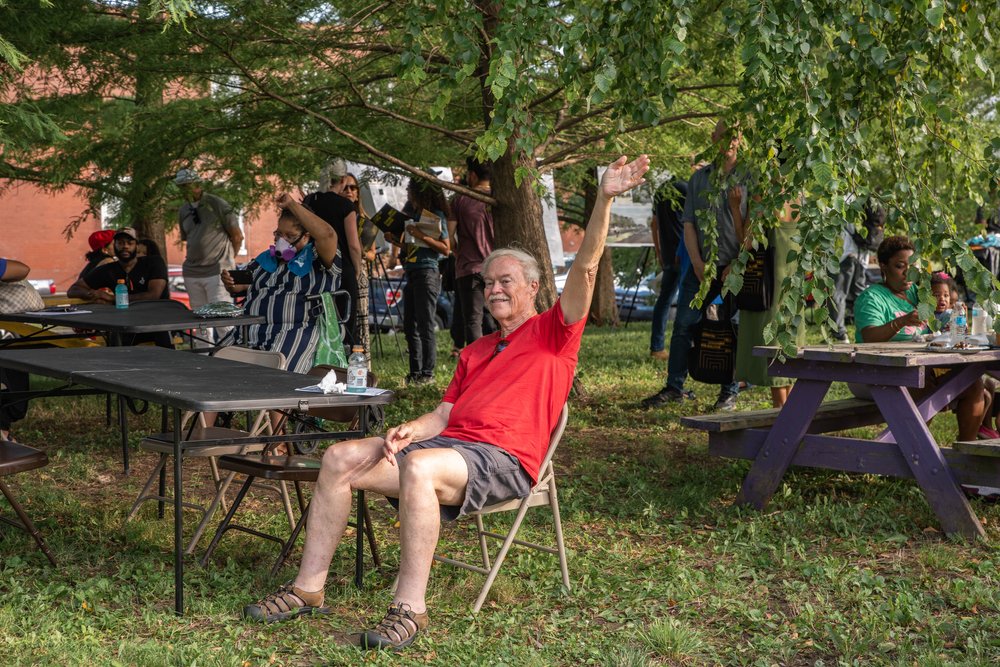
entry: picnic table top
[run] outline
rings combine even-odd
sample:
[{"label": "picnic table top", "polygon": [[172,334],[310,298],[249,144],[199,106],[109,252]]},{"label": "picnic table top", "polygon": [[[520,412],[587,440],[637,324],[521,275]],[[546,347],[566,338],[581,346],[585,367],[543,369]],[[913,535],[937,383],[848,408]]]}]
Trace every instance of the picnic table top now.
[{"label": "picnic table top", "polygon": [[[1000,347],[992,347],[987,350],[961,352],[950,350],[937,351],[928,349],[927,342],[888,342],[886,343],[862,343],[805,345],[799,348],[795,359],[810,361],[895,367],[909,367],[955,365],[1000,360]],[[777,358],[782,350],[777,346],[756,346],[753,351],[753,355],[770,358]]]},{"label": "picnic table top", "polygon": [[168,300],[136,302],[126,309],[120,309],[108,304],[80,304],[76,313],[28,313],[6,314],[0,316],[0,320],[50,326],[61,326],[110,332],[135,333],[151,333],[192,328],[211,328],[263,323],[266,319],[261,316],[250,316],[203,318],[197,316],[182,304]]}]

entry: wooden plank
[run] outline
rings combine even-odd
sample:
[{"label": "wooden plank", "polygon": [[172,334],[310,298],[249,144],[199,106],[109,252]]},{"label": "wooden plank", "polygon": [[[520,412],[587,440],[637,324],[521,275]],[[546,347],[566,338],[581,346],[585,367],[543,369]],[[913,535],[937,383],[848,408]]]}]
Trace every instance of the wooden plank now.
[{"label": "wooden plank", "polygon": [[797,358],[790,359],[784,363],[773,363],[768,366],[768,374],[772,376],[804,379],[852,382],[871,385],[876,384],[888,384],[894,386],[923,387],[925,383],[926,369],[921,366],[878,366],[869,364],[829,362]]},{"label": "wooden plank", "polygon": [[[913,479],[913,473],[899,449],[894,443],[883,443],[854,438],[817,435],[806,435],[801,446],[792,462],[793,466],[831,469],[841,471]],[[947,461],[953,475],[963,484],[973,485],[1000,486],[1000,458],[993,456],[981,456],[942,447],[942,453]],[[752,460],[756,458],[768,431],[751,429],[737,433],[714,433],[710,435],[709,453],[714,456]]]},{"label": "wooden plank", "polygon": [[957,451],[971,455],[995,457],[1000,457],[1000,440],[996,439],[986,439],[974,441],[960,441],[953,443],[952,448]]},{"label": "wooden plank", "polygon": [[[757,410],[682,417],[681,424],[690,428],[712,432],[722,432],[737,431],[750,428],[759,428],[772,426],[781,409],[773,408]],[[813,421],[856,417],[860,415],[879,415],[877,407],[872,401],[851,398],[824,402],[817,410]]]}]

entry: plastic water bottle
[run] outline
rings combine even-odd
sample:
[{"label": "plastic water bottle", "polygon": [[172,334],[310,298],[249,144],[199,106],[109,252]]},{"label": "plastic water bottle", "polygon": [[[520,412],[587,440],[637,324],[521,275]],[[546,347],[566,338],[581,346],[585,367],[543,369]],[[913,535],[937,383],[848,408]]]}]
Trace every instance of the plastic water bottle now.
[{"label": "plastic water bottle", "polygon": [[129,306],[129,292],[124,279],[119,279],[114,289],[115,299],[115,306],[119,309],[127,309]]},{"label": "plastic water bottle", "polygon": [[980,335],[986,333],[984,311],[977,305],[972,305],[969,321],[969,327],[971,335]]},{"label": "plastic water bottle", "polygon": [[368,371],[367,358],[363,346],[359,345],[352,346],[352,353],[349,358],[348,362],[347,393],[364,393],[367,387],[367,375]]},{"label": "plastic water bottle", "polygon": [[954,306],[952,310],[952,314],[950,326],[951,341],[956,342],[966,337],[968,333],[967,316],[967,312],[965,304],[959,300]]}]

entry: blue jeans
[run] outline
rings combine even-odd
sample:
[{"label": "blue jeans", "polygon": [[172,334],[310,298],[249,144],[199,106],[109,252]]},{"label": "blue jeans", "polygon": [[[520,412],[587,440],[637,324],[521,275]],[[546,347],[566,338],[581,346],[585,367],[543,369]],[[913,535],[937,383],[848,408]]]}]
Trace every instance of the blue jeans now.
[{"label": "blue jeans", "polygon": [[410,377],[433,377],[437,354],[436,340],[434,332],[437,300],[440,290],[440,274],[436,268],[410,270],[406,272],[407,282],[404,288],[404,332],[408,343]]},{"label": "blue jeans", "polygon": [[650,343],[650,351],[654,353],[665,349],[665,335],[670,306],[675,299],[677,294],[681,275],[678,269],[672,265],[663,268],[660,291],[654,306],[652,321],[652,329]]},{"label": "blue jeans", "polygon": [[[701,320],[701,310],[692,308],[690,303],[699,290],[700,284],[693,270],[688,271],[681,282],[677,304],[677,311],[670,343],[670,351],[666,387],[682,392],[688,373],[688,357],[692,342],[692,330]],[[738,382],[720,385],[720,397],[738,394]]]}]

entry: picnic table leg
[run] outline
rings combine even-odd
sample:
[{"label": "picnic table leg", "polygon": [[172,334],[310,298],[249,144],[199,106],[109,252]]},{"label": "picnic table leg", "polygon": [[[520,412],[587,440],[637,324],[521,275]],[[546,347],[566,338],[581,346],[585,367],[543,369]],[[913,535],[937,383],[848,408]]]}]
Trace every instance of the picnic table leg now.
[{"label": "picnic table leg", "polygon": [[785,404],[771,428],[750,469],[735,502],[740,505],[749,505],[762,510],[777,489],[795,454],[830,386],[830,381],[800,379],[794,385]]},{"label": "picnic table leg", "polygon": [[894,437],[897,445],[945,532],[950,535],[959,535],[969,538],[985,537],[984,530],[953,474],[938,445],[925,424],[921,414],[908,391],[903,387],[872,386],[872,394]]},{"label": "picnic table leg", "polygon": [[[951,371],[940,380],[940,384],[930,394],[923,396],[916,405],[917,410],[923,422],[927,423],[937,414],[948,407],[952,400],[969,386],[984,373],[985,365],[981,364],[970,364]],[[881,442],[895,442],[891,427],[886,427],[875,439]]]},{"label": "picnic table leg", "polygon": [[181,416],[179,408],[173,408],[173,421],[174,425],[173,442],[174,478],[174,541],[175,597],[175,613],[182,616],[184,612],[183,589],[183,517],[182,494],[182,462],[181,439]]}]

